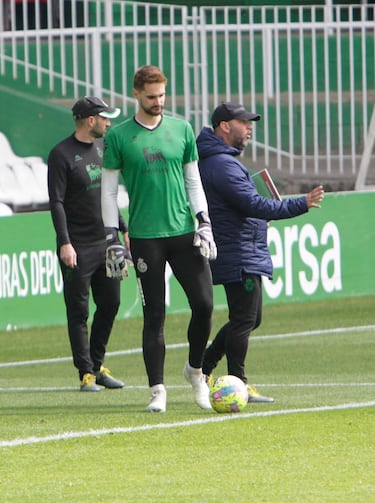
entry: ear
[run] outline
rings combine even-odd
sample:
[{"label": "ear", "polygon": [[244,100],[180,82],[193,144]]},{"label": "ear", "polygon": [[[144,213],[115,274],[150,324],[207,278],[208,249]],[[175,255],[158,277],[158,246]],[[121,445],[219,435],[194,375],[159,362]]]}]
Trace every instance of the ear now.
[{"label": "ear", "polygon": [[92,127],[95,123],[96,121],[96,117],[94,116],[89,116],[87,119],[87,123],[89,127]]},{"label": "ear", "polygon": [[220,123],[220,127],[223,132],[227,134],[230,132],[230,127],[229,122],[225,121],[221,121]]}]

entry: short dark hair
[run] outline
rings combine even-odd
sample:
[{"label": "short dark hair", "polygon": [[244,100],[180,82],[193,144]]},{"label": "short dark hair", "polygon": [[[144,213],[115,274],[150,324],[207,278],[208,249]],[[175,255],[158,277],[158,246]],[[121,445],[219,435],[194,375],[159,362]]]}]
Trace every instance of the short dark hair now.
[{"label": "short dark hair", "polygon": [[133,84],[134,89],[139,90],[144,89],[145,84],[158,83],[162,83],[167,84],[168,79],[164,74],[161,69],[155,66],[151,65],[146,65],[139,68],[134,75]]}]

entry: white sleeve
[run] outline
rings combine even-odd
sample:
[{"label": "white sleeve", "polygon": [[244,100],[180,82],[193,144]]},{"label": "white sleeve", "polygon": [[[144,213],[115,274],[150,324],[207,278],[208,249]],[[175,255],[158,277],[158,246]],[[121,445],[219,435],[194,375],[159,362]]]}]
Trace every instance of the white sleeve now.
[{"label": "white sleeve", "polygon": [[105,227],[119,228],[119,217],[117,201],[118,183],[120,171],[110,169],[102,168],[101,200],[102,212],[102,218]]},{"label": "white sleeve", "polygon": [[208,207],[206,198],[202,184],[199,172],[198,163],[197,161],[193,161],[188,163],[184,164],[184,176],[185,186],[188,198],[192,212],[196,215],[201,212],[208,212]]}]

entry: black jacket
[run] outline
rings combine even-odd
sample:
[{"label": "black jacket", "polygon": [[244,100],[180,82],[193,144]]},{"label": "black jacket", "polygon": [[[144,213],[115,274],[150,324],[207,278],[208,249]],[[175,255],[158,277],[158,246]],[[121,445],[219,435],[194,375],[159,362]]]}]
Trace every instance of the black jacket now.
[{"label": "black jacket", "polygon": [[214,284],[222,284],[241,281],[242,272],[263,275],[272,279],[273,267],[267,243],[267,221],[294,217],[308,211],[306,200],[304,196],[293,199],[289,198],[282,201],[272,200],[260,196],[250,175],[245,167],[236,157],[242,152],[238,149],[227,145],[221,137],[215,135],[211,128],[205,127],[198,136],[197,141],[199,156],[199,167],[203,185],[207,198],[214,236],[218,250],[218,255],[215,261],[210,262],[212,271]]}]

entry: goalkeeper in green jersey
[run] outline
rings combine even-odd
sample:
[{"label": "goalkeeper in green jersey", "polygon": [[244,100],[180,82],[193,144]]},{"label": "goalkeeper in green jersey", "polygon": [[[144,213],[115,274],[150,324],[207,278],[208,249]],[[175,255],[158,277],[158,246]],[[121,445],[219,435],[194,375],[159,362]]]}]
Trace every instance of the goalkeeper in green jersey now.
[{"label": "goalkeeper in green jersey", "polygon": [[116,228],[118,222],[116,201],[119,175],[123,176],[129,197],[129,221],[128,226],[131,250],[142,300],[144,320],[142,341],[144,361],[151,391],[151,400],[147,408],[148,412],[166,412],[167,395],[164,380],[165,345],[164,334],[165,308],[165,270],[167,261],[186,294],[191,310],[191,317],[187,332],[189,347],[188,360],[184,368],[184,376],[191,383],[196,403],[203,409],[210,409],[209,390],[201,368],[204,353],[210,332],[213,306],[212,280],[208,260],[216,259],[216,246],[213,238],[206,200],[201,182],[197,163],[198,157],[194,133],[191,126],[187,121],[163,114],[167,79],[161,70],[155,66],[147,65],[138,69],[134,77],[133,93],[139,106],[135,116],[112,128],[106,133],[102,175],[102,210],[105,227]]}]

